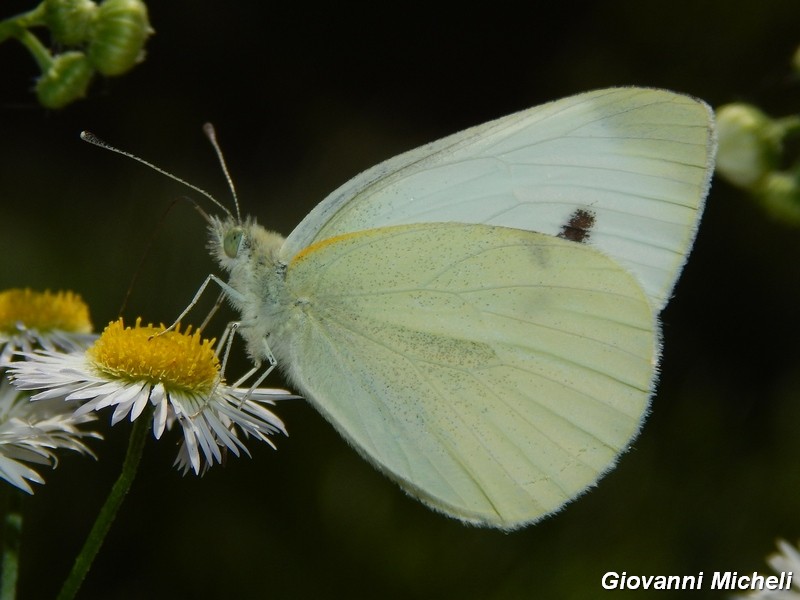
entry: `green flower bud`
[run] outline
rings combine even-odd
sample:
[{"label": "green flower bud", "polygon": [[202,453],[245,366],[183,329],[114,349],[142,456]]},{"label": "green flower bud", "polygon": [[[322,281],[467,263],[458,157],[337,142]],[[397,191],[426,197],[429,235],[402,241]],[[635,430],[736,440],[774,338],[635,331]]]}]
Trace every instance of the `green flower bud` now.
[{"label": "green flower bud", "polygon": [[770,118],[754,106],[741,103],[723,105],[717,111],[718,149],[716,163],[717,172],[734,185],[748,189],[753,188],[768,173],[778,167],[781,153],[781,133]]},{"label": "green flower bud", "polygon": [[146,5],[140,0],[107,0],[100,5],[96,18],[92,26],[92,34],[88,49],[88,57],[97,70],[104,75],[110,76],[123,74],[144,58],[144,44],[153,31],[149,23]]},{"label": "green flower bud", "polygon": [[60,108],[85,95],[94,72],[92,66],[84,53],[76,51],[62,53],[54,57],[52,65],[38,80],[36,86],[36,93],[41,104],[48,108]]},{"label": "green flower bud", "polygon": [[767,211],[780,220],[793,224],[800,224],[800,180],[796,174],[775,171],[768,174],[761,183],[756,191],[759,199]]},{"label": "green flower bud", "polygon": [[89,28],[98,8],[92,0],[45,0],[45,23],[50,29],[54,40],[64,45],[73,46],[80,44],[88,40],[89,36]]}]

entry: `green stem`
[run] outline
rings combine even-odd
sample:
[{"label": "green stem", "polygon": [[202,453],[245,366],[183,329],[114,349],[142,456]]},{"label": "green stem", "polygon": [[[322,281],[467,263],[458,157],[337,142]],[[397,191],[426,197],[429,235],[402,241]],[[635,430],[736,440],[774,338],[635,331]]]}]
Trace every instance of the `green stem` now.
[{"label": "green stem", "polygon": [[14,600],[16,596],[16,587],[18,575],[20,542],[23,521],[21,507],[22,503],[21,492],[13,490],[8,501],[8,505],[3,520],[3,540],[2,569],[0,573],[0,600]]},{"label": "green stem", "polygon": [[135,477],[151,422],[152,406],[148,405],[147,409],[135,420],[122,470],[98,516],[58,596],[58,600],[70,600],[74,597],[88,572],[119,509]]},{"label": "green stem", "polygon": [[50,67],[53,62],[53,58],[49,51],[36,36],[26,29],[22,29],[16,34],[16,38],[24,45],[25,45],[33,56],[42,72],[46,72]]},{"label": "green stem", "polygon": [[800,132],[800,116],[794,115],[786,117],[777,120],[777,124],[781,127],[784,138],[785,137],[796,135]]},{"label": "green stem", "polygon": [[20,32],[30,27],[44,24],[44,18],[46,10],[45,4],[43,1],[39,6],[28,12],[17,15],[0,21],[0,43],[11,37],[19,37]]}]

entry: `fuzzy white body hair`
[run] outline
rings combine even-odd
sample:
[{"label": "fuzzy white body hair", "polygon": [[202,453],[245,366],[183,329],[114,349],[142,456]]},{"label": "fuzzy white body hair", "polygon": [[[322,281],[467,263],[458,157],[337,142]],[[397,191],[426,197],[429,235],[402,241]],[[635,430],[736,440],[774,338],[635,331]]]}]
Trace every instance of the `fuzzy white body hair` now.
[{"label": "fuzzy white body hair", "polygon": [[[270,350],[281,365],[285,367],[286,350],[280,342],[287,336],[281,335],[292,323],[294,301],[287,298],[288,293],[285,286],[286,263],[279,255],[285,239],[280,234],[267,230],[250,218],[240,224],[231,218],[223,220],[212,218],[209,247],[211,253],[223,270],[229,273],[228,284],[238,295],[226,291],[225,295],[231,304],[242,316],[238,330],[245,340],[248,354],[254,363],[260,364],[268,360]],[[226,241],[237,232],[241,233],[234,253],[226,245]]]}]

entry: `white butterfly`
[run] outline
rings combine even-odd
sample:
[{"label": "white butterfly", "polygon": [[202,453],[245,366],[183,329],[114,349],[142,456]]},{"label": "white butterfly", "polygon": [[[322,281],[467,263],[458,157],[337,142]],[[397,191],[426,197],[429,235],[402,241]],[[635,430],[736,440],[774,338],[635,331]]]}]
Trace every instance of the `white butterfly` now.
[{"label": "white butterfly", "polygon": [[213,276],[242,316],[239,326],[255,364],[276,360],[293,383],[359,453],[409,493],[435,509],[466,522],[507,529],[535,522],[581,494],[611,468],[640,430],[655,385],[660,349],[658,314],[665,305],[693,243],[713,167],[715,144],[712,111],[704,103],[669,91],[621,87],[590,92],[539,106],[466,130],[388,160],[353,178],[321,202],[286,239],[250,221],[212,219],[211,250],[230,277],[227,284]]}]

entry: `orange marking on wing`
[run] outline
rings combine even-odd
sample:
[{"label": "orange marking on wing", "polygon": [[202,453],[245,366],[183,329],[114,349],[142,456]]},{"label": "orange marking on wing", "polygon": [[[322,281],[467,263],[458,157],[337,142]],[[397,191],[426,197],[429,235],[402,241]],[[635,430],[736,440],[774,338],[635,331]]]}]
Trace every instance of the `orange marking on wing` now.
[{"label": "orange marking on wing", "polygon": [[351,232],[325,239],[310,245],[302,250],[292,259],[291,264],[294,264],[299,261],[304,259],[305,257],[326,247],[354,237],[359,237],[370,234],[373,230],[363,230],[361,231]]}]

